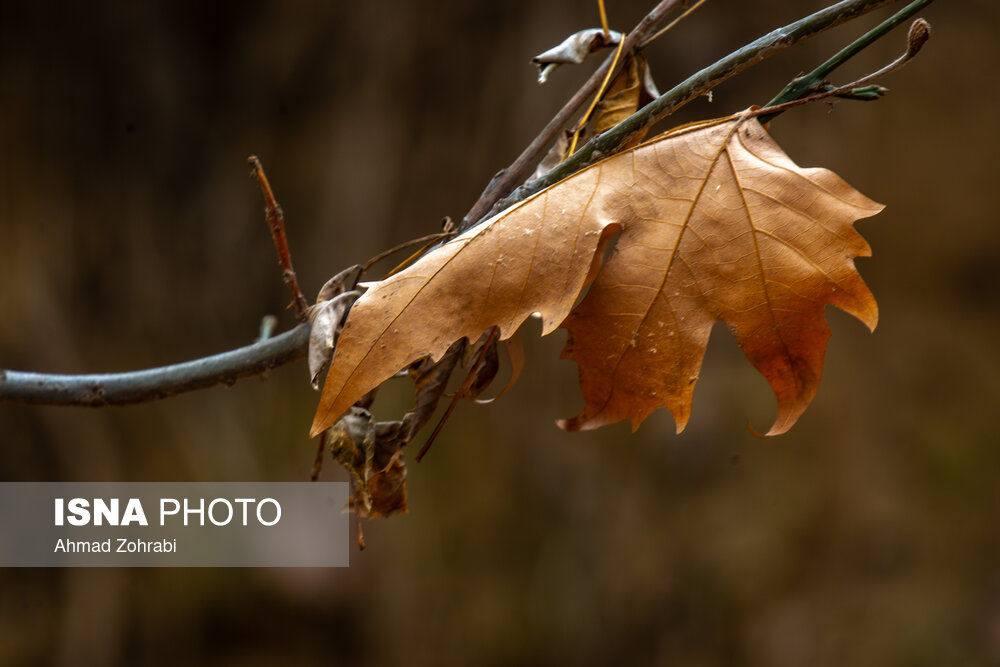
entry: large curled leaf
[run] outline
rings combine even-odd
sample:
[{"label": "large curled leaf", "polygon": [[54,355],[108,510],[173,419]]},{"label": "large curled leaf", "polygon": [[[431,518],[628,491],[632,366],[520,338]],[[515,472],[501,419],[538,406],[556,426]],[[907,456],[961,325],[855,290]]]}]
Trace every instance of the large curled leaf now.
[{"label": "large curled leaf", "polygon": [[748,357],[769,381],[778,399],[779,414],[770,434],[787,430],[814,396],[829,332],[821,309],[829,302],[855,315],[872,328],[878,318],[874,300],[853,267],[853,258],[870,253],[851,223],[882,209],[827,170],[798,168],[755,121],[741,116],[684,127],[593,165],[434,250],[406,270],[372,286],[353,306],[338,342],[312,429],[314,436],[330,425],[359,398],[412,362],[426,356],[437,359],[460,337],[475,341],[488,327],[499,326],[500,339],[508,339],[533,311],[541,313],[544,335],[561,325],[598,269],[604,243],[618,228],[623,230],[616,251],[565,325],[571,336],[565,355],[578,362],[585,403],[583,414],[562,424],[579,430],[630,418],[635,427],[659,405],[672,410],[680,430],[689,416],[691,397],[711,327],[717,321],[727,321]]}]

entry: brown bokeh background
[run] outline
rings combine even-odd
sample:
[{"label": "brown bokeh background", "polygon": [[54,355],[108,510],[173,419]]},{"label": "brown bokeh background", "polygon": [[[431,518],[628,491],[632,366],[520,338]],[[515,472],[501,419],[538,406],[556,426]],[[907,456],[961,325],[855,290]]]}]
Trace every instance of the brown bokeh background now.
[{"label": "brown bokeh background", "polygon": [[[996,4],[988,0],[936,3],[924,12],[936,33],[918,60],[883,82],[893,91],[879,103],[818,104],[790,112],[774,124],[773,134],[800,165],[829,167],[888,209],[859,226],[876,255],[857,264],[881,304],[881,323],[873,335],[844,313],[827,309],[833,331],[824,380],[813,406],[788,436],[756,440],[745,427],[767,428],[775,410],[770,392],[719,326],[696,392],[693,420],[680,437],[662,410],[631,435],[626,424],[573,435],[553,424],[581,406],[573,364],[558,359],[563,333],[544,338],[529,324],[529,367],[513,391],[490,407],[462,406],[423,464],[410,464],[410,514],[366,525],[369,548],[346,569],[77,569],[0,571],[0,664],[368,664],[983,665],[1000,663],[1000,384],[995,330],[1000,322],[1000,238],[996,231]],[[293,322],[246,158],[259,153],[285,210],[296,267],[309,294],[339,269],[463,215],[495,171],[509,163],[589,73],[591,65],[559,70],[540,88],[528,59],[597,19],[594,2],[533,2],[339,3],[303,2],[2,3],[0,14],[0,367],[53,372],[99,372],[162,365],[246,344],[268,312]],[[317,398],[300,362],[256,379],[141,406],[97,410],[0,405],[0,479],[7,481],[293,481],[306,479],[315,447],[305,436]],[[826,2],[713,0],[647,51],[661,90],[777,25],[822,7]],[[789,78],[813,66],[889,13],[885,9],[770,59],[678,113],[670,124],[727,113],[769,99]],[[863,53],[837,76],[843,82],[875,69],[903,50],[902,30]],[[651,2],[608,0],[613,26],[632,27]],[[402,385],[379,399],[383,419],[404,411],[407,391]],[[329,464],[324,479],[347,479]]]}]

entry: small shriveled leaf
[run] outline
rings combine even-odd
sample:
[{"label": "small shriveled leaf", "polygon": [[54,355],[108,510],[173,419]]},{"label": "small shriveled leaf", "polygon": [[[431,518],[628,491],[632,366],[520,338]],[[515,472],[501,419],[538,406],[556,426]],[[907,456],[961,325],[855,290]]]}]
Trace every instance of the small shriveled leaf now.
[{"label": "small shriveled leaf", "polygon": [[[594,108],[590,119],[578,134],[576,145],[579,145],[589,137],[599,134],[615,126],[660,95],[651,77],[645,57],[640,53],[632,52],[626,56],[622,69],[611,84],[604,92]],[[569,156],[574,130],[565,130],[559,134],[552,146],[537,166],[531,179],[539,178]],[[624,148],[629,148],[641,143],[648,130],[644,129],[633,137]]]},{"label": "small shriveled leaf", "polygon": [[330,299],[319,303],[309,309],[310,334],[308,350],[308,362],[311,384],[314,389],[319,389],[319,377],[329,364],[340,328],[341,322],[346,311],[360,294],[357,290],[339,294]]},{"label": "small shriveled leaf", "polygon": [[357,407],[352,407],[326,431],[325,438],[333,458],[347,470],[350,476],[352,495],[355,499],[352,506],[370,509],[372,505],[372,499],[368,491],[368,481],[373,467],[376,439],[376,431],[370,411]]},{"label": "small shriveled leaf", "polygon": [[316,302],[319,303],[332,299],[339,295],[354,289],[362,269],[361,265],[354,265],[340,272],[331,278],[322,286],[317,295]]},{"label": "small shriveled leaf", "polygon": [[616,31],[611,31],[606,35],[601,28],[593,28],[580,31],[571,35],[558,45],[534,57],[531,62],[539,68],[538,83],[545,83],[549,74],[558,66],[564,64],[581,64],[591,52],[618,44],[622,38],[622,34]]},{"label": "small shriveled leaf", "polygon": [[377,468],[367,481],[367,493],[371,500],[370,507],[354,507],[360,518],[382,518],[408,511],[406,485],[407,470],[402,457],[402,450],[397,450],[389,458],[385,465]]},{"label": "small shriveled leaf", "polygon": [[[626,56],[621,70],[595,107],[591,124],[591,135],[600,134],[614,127],[650,102],[659,97],[659,92],[651,77],[646,59],[642,54],[633,52]],[[634,145],[639,144],[647,131],[643,131],[632,140]]]},{"label": "small shriveled leaf", "polygon": [[510,338],[504,342],[510,364],[510,376],[506,384],[503,388],[496,396],[485,399],[476,398],[474,402],[481,405],[489,404],[505,395],[510,388],[514,385],[522,372],[526,361],[521,333],[519,328]]},{"label": "small shriveled leaf", "polygon": [[570,129],[560,132],[556,139],[536,167],[532,175],[531,180],[539,178],[562,162],[567,155],[573,133]]},{"label": "small shriveled leaf", "polygon": [[[462,364],[474,374],[469,386],[468,397],[476,398],[491,385],[499,370],[499,358],[496,338],[485,334],[476,345],[468,346]],[[479,360],[478,366],[474,364]]]}]

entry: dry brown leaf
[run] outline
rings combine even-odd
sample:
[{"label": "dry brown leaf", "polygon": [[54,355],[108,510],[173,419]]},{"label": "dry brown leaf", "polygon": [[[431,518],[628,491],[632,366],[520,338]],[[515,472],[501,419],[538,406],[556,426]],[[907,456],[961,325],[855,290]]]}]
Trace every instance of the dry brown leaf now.
[{"label": "dry brown leaf", "polygon": [[771,434],[785,431],[815,394],[828,332],[822,310],[826,302],[839,306],[873,327],[878,316],[874,301],[854,269],[853,258],[870,252],[851,224],[882,209],[825,169],[800,169],[782,152],[755,120],[737,117],[680,128],[594,165],[433,250],[406,270],[370,287],[351,310],[339,340],[312,428],[313,436],[323,431],[365,393],[424,355],[436,360],[458,339],[476,340],[488,327],[499,326],[501,339],[508,339],[533,311],[541,313],[544,336],[564,321],[583,289],[597,273],[604,244],[616,230],[625,228],[615,253],[568,323],[571,339],[565,354],[578,362],[586,405],[581,415],[563,424],[570,429],[589,428],[629,418],[635,427],[658,405],[669,408],[683,429],[711,325],[720,319],[730,324],[748,357],[766,376],[778,397],[779,413]]},{"label": "dry brown leaf", "polygon": [[[632,52],[626,56],[621,70],[595,107],[591,124],[591,134],[596,135],[614,127],[650,102],[659,97],[659,93],[651,77],[645,57],[640,53]],[[645,130],[632,140],[636,146],[645,135]]]},{"label": "dry brown leaf", "polygon": [[364,518],[384,518],[395,514],[407,512],[407,495],[405,483],[407,471],[402,459],[402,450],[397,450],[383,467],[378,468],[367,480],[367,492],[371,500],[371,506],[367,508],[362,506],[353,506],[359,517]]},{"label": "dry brown leaf", "polygon": [[685,129],[633,151],[627,166],[634,174],[631,214],[615,250],[585,298],[563,325],[570,333],[564,356],[578,362],[585,405],[582,414],[560,424],[573,431],[630,419],[634,429],[658,406],[670,409],[680,432],[688,420],[693,392],[712,326],[718,321],[726,322],[748,359],[767,378],[778,401],[778,415],[768,434],[782,433],[792,426],[813,398],[820,379],[829,330],[822,309],[829,303],[849,312],[873,329],[878,319],[875,301],[854,267],[854,257],[871,255],[869,247],[852,226],[855,220],[877,214],[883,207],[856,191],[829,170],[800,168],[787,157],[756,120],[735,120]]},{"label": "dry brown leaf", "polygon": [[[531,179],[539,178],[569,156],[571,147],[581,145],[588,138],[602,133],[618,124],[660,95],[651,76],[645,56],[634,51],[625,56],[622,68],[609,87],[602,92],[589,117],[579,121],[585,125],[577,133],[569,129],[560,133],[550,149],[536,167]],[[622,149],[632,148],[642,142],[649,128],[637,132]],[[576,133],[576,142],[572,141]]]},{"label": "dry brown leaf", "polygon": [[370,478],[375,456],[376,432],[371,413],[365,409],[353,406],[325,432],[325,440],[333,458],[349,472],[352,495],[352,506],[370,509],[372,505],[372,499],[368,492],[368,482]]}]

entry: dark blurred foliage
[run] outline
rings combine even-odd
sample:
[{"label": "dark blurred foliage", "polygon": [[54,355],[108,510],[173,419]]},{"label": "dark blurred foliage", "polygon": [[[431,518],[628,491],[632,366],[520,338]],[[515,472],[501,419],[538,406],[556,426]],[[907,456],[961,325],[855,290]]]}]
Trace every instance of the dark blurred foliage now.
[{"label": "dark blurred foliage", "polygon": [[[558,360],[562,333],[543,339],[529,326],[529,367],[515,389],[492,407],[462,406],[422,464],[410,464],[410,514],[367,525],[368,549],[337,570],[8,570],[0,573],[0,664],[367,664],[980,665],[1000,663],[1000,464],[998,354],[1000,243],[997,226],[995,2],[937,2],[924,13],[936,32],[919,59],[884,82],[893,91],[879,103],[818,104],[786,113],[772,131],[799,164],[829,167],[888,209],[860,226],[876,255],[858,263],[881,305],[882,321],[874,336],[842,312],[827,310],[834,331],[820,394],[799,424],[783,438],[754,439],[745,426],[768,427],[774,400],[722,328],[714,335],[687,432],[676,437],[669,414],[655,414],[632,436],[624,424],[578,435],[560,432],[553,423],[581,405],[572,364]],[[529,58],[598,19],[594,2],[244,2],[2,3],[0,16],[0,367],[59,372],[110,371],[170,363],[245,344],[267,312],[293,323],[246,156],[260,154],[286,212],[295,264],[309,293],[337,270],[408,238],[438,230],[443,215],[462,216],[495,171],[510,162],[589,73],[591,65],[558,70],[544,87],[536,85]],[[306,480],[314,449],[306,434],[315,401],[303,362],[256,379],[148,405],[99,410],[0,405],[0,480]],[[822,0],[713,0],[647,51],[662,89],[762,33],[827,4]],[[684,109],[670,123],[723,114],[769,99],[790,77],[807,70],[887,14],[885,9],[767,61]],[[862,54],[837,76],[841,82],[873,70],[904,49],[902,30]],[[608,0],[613,27],[631,27],[651,2]],[[408,397],[403,386],[378,404],[383,419],[401,413]],[[347,479],[329,463],[324,479]]]}]

